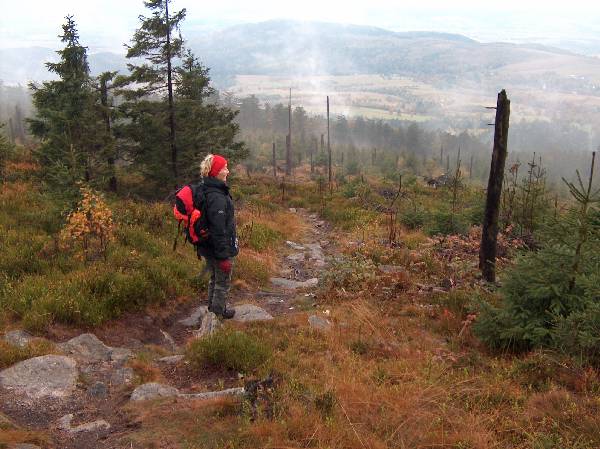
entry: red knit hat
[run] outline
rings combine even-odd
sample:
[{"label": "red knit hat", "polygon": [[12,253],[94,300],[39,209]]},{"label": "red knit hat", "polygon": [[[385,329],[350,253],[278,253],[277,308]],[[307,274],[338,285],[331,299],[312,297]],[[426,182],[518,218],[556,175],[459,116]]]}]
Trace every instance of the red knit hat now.
[{"label": "red knit hat", "polygon": [[220,172],[227,164],[227,160],[223,157],[215,154],[213,157],[212,165],[209,174],[209,176],[214,177],[216,177]]}]

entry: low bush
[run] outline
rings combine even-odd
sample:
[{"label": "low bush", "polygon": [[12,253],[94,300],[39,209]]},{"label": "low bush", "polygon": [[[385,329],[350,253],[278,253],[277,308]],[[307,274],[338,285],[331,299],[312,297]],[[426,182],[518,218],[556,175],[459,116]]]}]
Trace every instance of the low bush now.
[{"label": "low bush", "polygon": [[264,365],[271,357],[272,349],[256,338],[239,331],[226,329],[215,333],[206,338],[194,340],[188,347],[186,351],[186,357],[196,369],[210,368],[223,368],[245,373],[253,372]]},{"label": "low bush", "polygon": [[349,291],[358,291],[377,279],[378,270],[372,259],[356,256],[358,257],[340,259],[332,262],[330,269],[323,274],[319,281],[323,289],[339,289],[343,288]]},{"label": "low bush", "polygon": [[411,209],[401,213],[399,217],[401,223],[408,229],[413,230],[418,229],[423,227],[427,219],[427,215],[426,212],[420,209]]},{"label": "low bush", "polygon": [[444,235],[459,234],[467,234],[469,230],[469,224],[463,215],[443,210],[439,210],[432,213],[425,228],[426,233],[430,235],[436,235],[440,234]]}]

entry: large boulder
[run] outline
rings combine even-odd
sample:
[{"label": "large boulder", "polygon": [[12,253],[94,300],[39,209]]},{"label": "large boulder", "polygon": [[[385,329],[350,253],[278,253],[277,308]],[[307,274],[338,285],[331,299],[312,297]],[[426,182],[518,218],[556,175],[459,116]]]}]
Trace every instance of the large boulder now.
[{"label": "large boulder", "polygon": [[128,359],[132,355],[131,351],[125,348],[114,348],[107,346],[93,334],[92,333],[82,334],[64,343],[58,345],[63,352],[84,363],[94,363],[108,361],[112,361],[121,363]]},{"label": "large boulder", "polygon": [[260,307],[252,304],[241,304],[235,306],[235,314],[232,320],[243,322],[259,321],[272,320],[273,318],[267,311]]},{"label": "large boulder", "polygon": [[72,394],[76,387],[78,372],[76,361],[70,357],[55,355],[46,355],[26,360],[0,372],[0,387],[17,394],[23,394],[31,398],[36,399],[48,397],[63,398]]}]

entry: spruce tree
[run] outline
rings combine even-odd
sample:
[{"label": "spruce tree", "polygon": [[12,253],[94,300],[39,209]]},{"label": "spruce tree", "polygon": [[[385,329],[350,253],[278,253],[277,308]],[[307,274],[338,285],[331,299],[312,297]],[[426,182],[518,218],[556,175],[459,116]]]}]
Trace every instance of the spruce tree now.
[{"label": "spruce tree", "polygon": [[128,99],[138,99],[156,95],[163,98],[166,92],[166,118],[168,129],[167,133],[170,152],[170,164],[173,178],[177,180],[177,156],[175,110],[174,99],[174,61],[182,57],[183,43],[181,36],[174,36],[175,32],[179,31],[181,21],[185,18],[186,10],[184,9],[171,14],[169,10],[169,4],[171,0],[148,0],[143,3],[152,13],[150,17],[140,16],[141,24],[134,34],[131,45],[127,47],[127,58],[143,58],[147,61],[141,65],[127,64],[130,71],[128,83],[134,84],[136,88],[123,92]]},{"label": "spruce tree", "polygon": [[127,138],[129,151],[136,168],[160,190],[188,180],[191,174],[197,174],[199,162],[207,152],[220,152],[235,159],[245,156],[242,142],[234,142],[239,127],[234,121],[236,113],[228,108],[219,106],[207,99],[216,92],[210,87],[208,71],[189,50],[185,50],[180,34],[175,35],[186,13],[185,9],[170,14],[168,10],[170,0],[151,0],[144,3],[153,12],[150,17],[140,17],[141,25],[134,35],[127,53],[128,58],[144,58],[145,62],[139,65],[129,64],[130,74],[115,81],[121,88],[119,92],[126,100],[121,108],[127,118],[119,123],[117,132],[119,137]]},{"label": "spruce tree", "polygon": [[[594,327],[600,329],[599,313],[600,295],[600,213],[597,208],[600,203],[600,191],[593,192],[594,154],[587,183],[583,182],[577,171],[578,185],[565,180],[575,204],[566,215],[548,224],[544,233],[544,244],[540,250],[522,255],[507,275],[501,290],[504,302],[498,307],[483,303],[481,313],[475,325],[475,331],[482,340],[492,347],[501,348],[527,349],[541,346],[568,347],[572,350],[579,350],[574,342],[579,338],[575,324],[588,320],[586,331]],[[600,358],[600,337],[594,342],[596,355]],[[584,335],[581,341],[586,341]]]},{"label": "spruce tree", "polygon": [[57,63],[45,63],[49,71],[58,75],[59,79],[55,81],[44,82],[41,86],[30,84],[36,116],[28,121],[32,134],[42,141],[36,153],[45,180],[49,185],[57,188],[64,193],[70,192],[77,182],[94,180],[100,176],[102,162],[103,139],[104,135],[101,118],[97,112],[95,95],[92,88],[87,57],[87,49],[79,43],[79,36],[73,16],[67,16],[63,29],[63,33],[60,37],[65,47],[57,52],[61,58]]}]

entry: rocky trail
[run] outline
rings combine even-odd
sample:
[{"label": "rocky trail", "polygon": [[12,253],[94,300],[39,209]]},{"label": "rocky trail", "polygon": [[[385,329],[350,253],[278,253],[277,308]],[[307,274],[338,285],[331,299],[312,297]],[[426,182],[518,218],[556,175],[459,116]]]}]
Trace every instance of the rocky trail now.
[{"label": "rocky trail", "polygon": [[[183,347],[191,338],[201,338],[217,330],[222,324],[213,313],[208,313],[205,303],[192,302],[178,305],[169,314],[156,316],[133,314],[88,333],[73,336],[73,330],[55,328],[48,337],[56,343],[56,355],[46,355],[25,360],[0,371],[0,424],[4,427],[45,432],[52,434],[52,447],[69,449],[114,448],[123,435],[140,425],[127,410],[126,405],[133,402],[163,397],[176,397],[180,400],[200,400],[245,393],[237,376],[223,379],[223,374],[197,373],[184,362]],[[289,209],[306,224],[307,230],[301,242],[286,242],[284,254],[280,255],[280,274],[271,279],[269,288],[258,290],[233,290],[230,301],[237,311],[233,321],[244,322],[276,319],[282,315],[309,311],[306,325],[323,331],[332,326],[325,314],[318,312],[315,301],[315,292],[320,272],[326,268],[328,259],[337,253],[329,225],[304,210]],[[21,330],[14,330],[0,337],[16,346],[25,346],[35,338]],[[141,360],[161,381],[142,383],[133,366]],[[34,449],[39,446],[20,444],[8,448]],[[153,349],[154,357],[147,356],[149,347]]]}]

